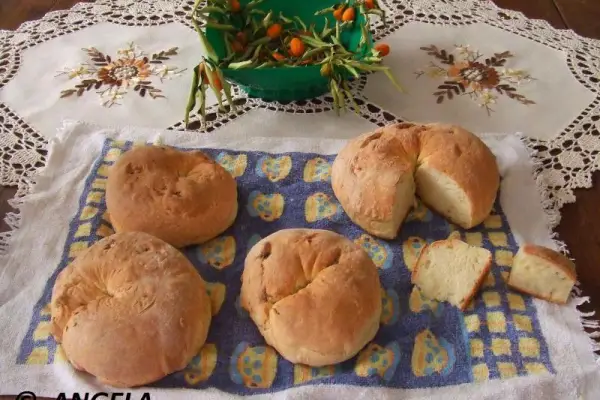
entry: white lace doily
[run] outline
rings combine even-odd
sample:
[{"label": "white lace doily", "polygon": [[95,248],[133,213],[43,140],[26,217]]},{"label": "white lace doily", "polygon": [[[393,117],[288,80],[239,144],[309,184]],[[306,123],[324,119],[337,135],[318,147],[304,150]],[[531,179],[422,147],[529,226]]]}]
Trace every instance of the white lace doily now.
[{"label": "white lace doily", "polygon": [[[385,0],[382,5],[388,12],[388,27],[374,23],[375,39],[389,41],[393,50],[387,62],[410,90],[399,97],[386,97],[385,77],[370,75],[353,84],[364,123],[381,125],[397,120],[452,120],[480,132],[513,133],[520,130],[538,159],[538,178],[548,190],[551,201],[546,205],[549,212],[557,214],[563,204],[576,201],[572,189],[590,187],[592,172],[600,168],[600,41],[581,37],[569,30],[556,30],[544,21],[526,19],[521,13],[497,8],[493,3],[476,0]],[[80,40],[83,31],[97,25],[111,23],[127,29],[172,24],[192,30],[189,16],[194,0],[100,0],[93,3],[81,3],[66,11],[51,12],[40,20],[25,23],[16,32],[0,31],[0,185],[18,185],[20,195],[27,193],[29,180],[46,161],[46,146],[56,127],[50,128],[57,108],[67,117],[79,119],[76,103],[66,103],[78,94],[88,101],[97,82],[93,78],[80,86],[57,86],[57,94],[37,93],[28,73],[43,73],[43,68],[29,68],[34,52],[42,46],[68,46],[69,41],[59,42],[66,37],[73,41]],[[235,89],[237,113],[224,115],[217,113],[214,104],[209,108],[208,123],[203,128],[197,119],[192,120],[190,128],[214,131],[247,114],[263,120],[275,111],[300,115],[323,113],[322,124],[331,122],[332,98],[326,95],[316,99],[286,104],[250,99]],[[154,65],[144,76],[154,76],[162,82],[164,76],[183,74],[172,86],[157,87],[151,82],[129,88],[138,103],[114,120],[98,117],[108,124],[122,124],[127,115],[154,113],[147,104],[157,107],[148,97],[162,97],[162,93],[180,96],[165,105],[171,108],[186,100],[179,93],[191,84],[184,71],[194,64],[195,55],[176,41],[173,46],[182,46],[180,50],[164,49],[167,58],[182,55],[176,67]],[[155,127],[183,131],[183,108],[174,121],[156,117]],[[88,51],[73,57],[96,59],[94,68],[101,68],[105,55]],[[545,58],[534,65],[526,59],[529,53]],[[363,123],[354,124],[357,115],[343,126],[354,125],[362,129]],[[104,44],[100,34],[97,43],[87,43],[90,48]],[[115,100],[124,97],[121,93],[107,92]],[[69,99],[58,99],[67,90]]]}]

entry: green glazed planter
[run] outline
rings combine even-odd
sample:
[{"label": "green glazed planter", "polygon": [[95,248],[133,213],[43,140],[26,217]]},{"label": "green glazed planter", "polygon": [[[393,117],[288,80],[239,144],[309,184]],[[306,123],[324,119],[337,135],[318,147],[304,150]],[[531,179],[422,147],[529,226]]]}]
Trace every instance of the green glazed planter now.
[{"label": "green glazed planter", "polygon": [[[317,97],[329,91],[328,79],[320,75],[320,65],[312,66],[281,67],[275,67],[260,69],[242,69],[236,70],[223,68],[222,72],[227,80],[240,86],[250,97],[255,97],[270,101],[280,101],[285,102],[308,99]],[[272,9],[275,16],[280,12],[287,17],[298,16],[308,26],[314,23],[316,31],[320,32],[323,28],[325,23],[325,16],[314,16],[315,12],[337,4],[339,0],[267,0],[255,7],[266,12]],[[341,36],[341,42],[348,50],[356,54],[357,59],[370,52],[373,40],[369,37],[366,45],[359,49],[361,34],[360,23],[364,22],[364,17],[357,12],[357,19],[352,29],[345,28]],[[222,60],[226,55],[226,49],[222,31],[206,28],[206,36],[218,57]],[[327,13],[330,28],[335,21],[332,14]],[[241,5],[247,4],[250,0],[240,0]],[[219,19],[217,14],[212,18]]]}]

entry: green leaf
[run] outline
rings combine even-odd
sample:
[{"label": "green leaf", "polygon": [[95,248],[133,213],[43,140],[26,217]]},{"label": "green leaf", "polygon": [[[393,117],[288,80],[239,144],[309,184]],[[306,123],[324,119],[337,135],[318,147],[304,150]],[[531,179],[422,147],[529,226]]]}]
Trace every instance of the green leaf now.
[{"label": "green leaf", "polygon": [[228,68],[236,70],[239,69],[247,68],[253,64],[255,62],[252,60],[245,60],[247,61],[243,61],[234,63],[230,63],[228,66]]},{"label": "green leaf", "polygon": [[346,63],[345,63],[343,64],[342,64],[344,68],[350,72],[355,78],[359,79],[360,77],[359,73],[357,72],[355,68],[354,68],[350,65]]},{"label": "green leaf", "polygon": [[404,93],[405,91],[402,86],[398,83],[389,69],[389,68],[383,71],[392,83],[400,92]]},{"label": "green leaf", "polygon": [[193,70],[192,84],[186,108],[186,112],[184,120],[184,126],[187,127],[189,120],[189,115],[195,107],[196,103],[196,95],[198,91],[199,77],[199,68],[197,65]]}]

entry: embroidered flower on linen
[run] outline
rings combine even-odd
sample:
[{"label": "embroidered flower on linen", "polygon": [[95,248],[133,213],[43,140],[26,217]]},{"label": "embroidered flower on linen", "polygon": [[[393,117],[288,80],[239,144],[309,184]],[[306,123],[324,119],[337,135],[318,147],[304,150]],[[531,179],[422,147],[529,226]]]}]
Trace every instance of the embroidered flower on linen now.
[{"label": "embroidered flower on linen", "polygon": [[494,54],[490,57],[483,59],[482,54],[473,50],[467,45],[457,45],[451,53],[433,45],[420,48],[428,54],[437,59],[440,63],[432,62],[424,69],[416,71],[417,78],[426,75],[431,78],[442,78],[443,82],[433,94],[437,99],[437,103],[441,104],[446,100],[451,100],[457,96],[466,95],[476,102],[490,114],[493,110],[493,105],[497,103],[498,95],[502,95],[525,105],[535,104],[535,102],[518,93],[515,87],[529,82],[534,79],[524,70],[505,68],[506,61],[514,56],[508,51]]},{"label": "embroidered flower on linen", "polygon": [[148,96],[153,99],[165,97],[160,89],[156,88],[152,78],[157,77],[161,83],[165,80],[179,76],[186,70],[166,65],[163,62],[178,54],[178,48],[176,47],[153,54],[149,57],[134,44],[130,42],[126,48],[118,50],[116,58],[106,55],[94,47],[83,49],[87,54],[89,61],[72,68],[68,68],[59,73],[59,77],[66,74],[70,80],[76,78],[81,81],[72,88],[61,91],[61,99],[74,95],[81,96],[86,92],[95,89],[105,107],[109,107],[120,104],[120,100],[132,90],[142,97]]}]

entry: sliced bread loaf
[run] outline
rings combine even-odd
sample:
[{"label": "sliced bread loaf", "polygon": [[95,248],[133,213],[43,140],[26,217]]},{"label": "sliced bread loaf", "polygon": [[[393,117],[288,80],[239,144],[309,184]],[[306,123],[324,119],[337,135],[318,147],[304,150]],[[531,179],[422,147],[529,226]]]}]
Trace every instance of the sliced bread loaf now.
[{"label": "sliced bread loaf", "polygon": [[575,266],[573,262],[563,255],[555,251],[545,247],[531,244],[526,244],[522,246],[514,257],[512,269],[510,274],[508,284],[512,287],[520,291],[548,301],[563,304],[567,302],[571,291],[577,280]]},{"label": "sliced bread loaf", "polygon": [[448,239],[431,243],[422,250],[412,275],[412,282],[419,287],[424,296],[430,299],[449,302],[463,311],[467,308],[490,270],[492,263],[492,254],[486,249],[470,245],[458,239]]}]

